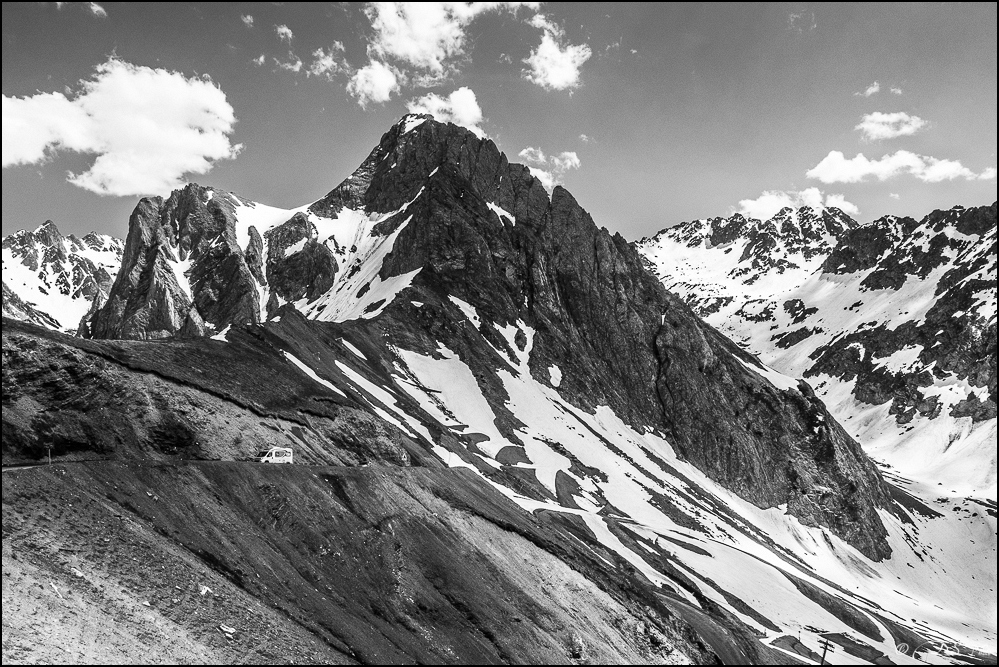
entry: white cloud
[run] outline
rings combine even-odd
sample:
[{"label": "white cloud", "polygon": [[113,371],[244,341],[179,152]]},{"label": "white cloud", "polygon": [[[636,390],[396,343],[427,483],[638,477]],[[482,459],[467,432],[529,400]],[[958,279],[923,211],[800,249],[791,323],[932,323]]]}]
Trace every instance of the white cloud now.
[{"label": "white cloud", "polygon": [[539,179],[545,190],[551,193],[556,185],[556,177],[552,172],[539,168],[529,166],[528,168],[530,172],[534,177]]},{"label": "white cloud", "polygon": [[66,2],[54,2],[55,6],[57,10],[61,10],[65,6],[69,4],[75,7],[81,7],[83,8],[92,15],[99,18],[107,18],[107,12],[103,6],[95,2],[68,3]]},{"label": "white cloud", "polygon": [[564,152],[557,156],[552,156],[550,159],[555,169],[556,173],[564,173],[570,169],[578,169],[581,165],[580,160],[575,152]]},{"label": "white cloud", "polygon": [[254,19],[252,15],[241,15],[241,20],[247,28],[252,28],[254,25]]},{"label": "white cloud", "polygon": [[837,208],[851,216],[856,216],[859,212],[859,208],[854,204],[846,200],[844,195],[840,194],[830,194],[826,196],[825,203],[825,207],[833,207]]},{"label": "white cloud", "polygon": [[564,90],[577,88],[580,82],[580,69],[593,53],[587,45],[563,45],[564,33],[561,28],[541,14],[537,14],[530,21],[531,25],[543,31],[541,44],[523,61],[528,67],[524,74],[528,80],[549,90]]},{"label": "white cloud", "polygon": [[579,138],[583,143],[588,143],[591,141],[591,137],[585,134],[581,134],[580,133]]},{"label": "white cloud", "polygon": [[889,197],[895,200],[899,200],[900,199],[900,195],[896,193],[891,193],[890,192]]},{"label": "white cloud", "polygon": [[962,165],[959,161],[923,156],[904,150],[900,150],[876,160],[870,160],[861,153],[848,160],[841,151],[831,151],[818,165],[806,172],[806,176],[827,183],[855,183],[863,181],[869,177],[882,181],[907,173],[924,182],[933,183],[961,178],[968,180],[977,180],[989,174],[988,168],[981,174],[977,174]]},{"label": "white cloud", "polygon": [[330,80],[337,74],[342,71],[348,71],[349,67],[343,59],[344,46],[340,41],[335,41],[330,49],[326,49],[320,48],[313,52],[313,56],[314,60],[309,67],[308,74],[316,76],[323,76]]},{"label": "white cloud", "polygon": [[292,42],[294,36],[292,30],[286,25],[276,25],[275,30],[280,40],[285,42],[290,45]]},{"label": "white cloud", "polygon": [[465,127],[481,138],[485,138],[486,134],[479,126],[483,120],[483,114],[473,91],[465,86],[451,93],[446,99],[432,93],[410,102],[407,106],[410,113],[429,114],[439,121],[444,122],[450,122]]},{"label": "white cloud", "polygon": [[788,29],[800,33],[807,31],[814,31],[817,27],[816,18],[814,12],[806,13],[804,11],[797,13],[789,13],[787,21],[787,25]]},{"label": "white cloud", "polygon": [[859,130],[863,133],[865,140],[872,141],[913,135],[929,123],[917,116],[912,116],[904,112],[887,113],[879,112],[873,112],[862,117],[862,121],[854,129]]},{"label": "white cloud", "polygon": [[530,164],[544,164],[547,162],[547,158],[541,148],[528,147],[519,152],[519,157],[527,163]]},{"label": "white cloud", "polygon": [[575,152],[565,151],[556,156],[546,156],[541,148],[528,147],[519,152],[519,157],[527,164],[531,174],[540,180],[547,191],[551,192],[555,186],[561,184],[566,173],[572,169],[580,169],[581,161]]},{"label": "white cloud", "polygon": [[994,167],[990,167],[982,171],[978,176],[978,180],[992,180],[997,178],[997,169]]},{"label": "white cloud", "polygon": [[879,82],[875,81],[870,85],[862,92],[855,93],[856,96],[870,97],[880,91],[880,86]]},{"label": "white cloud", "polygon": [[26,98],[2,97],[2,167],[39,163],[60,150],[97,155],[93,165],[81,174],[69,174],[70,183],[99,194],[122,196],[164,193],[180,185],[185,174],[205,174],[217,160],[234,158],[242,146],[230,144],[229,136],[237,119],[223,92],[208,79],[188,78],[177,72],[132,65],[114,58],[97,67],[94,78],[82,82],[77,94],[41,93]]},{"label": "white cloud", "polygon": [[903,94],[903,90],[899,87],[891,87],[890,90],[891,93],[897,95],[901,95]]},{"label": "white cloud", "polygon": [[423,71],[422,79],[427,83],[439,82],[451,72],[451,61],[464,55],[466,43],[466,28],[478,16],[491,11],[514,11],[523,5],[536,10],[540,4],[535,2],[429,2],[425,3],[381,2],[368,4],[364,12],[371,22],[373,34],[368,50],[371,58],[410,66]]},{"label": "white cloud", "polygon": [[261,66],[265,63],[266,59],[266,58],[265,54],[260,54],[259,56],[252,61],[257,67]]},{"label": "white cloud", "polygon": [[856,215],[860,212],[858,207],[845,199],[842,194],[825,194],[817,188],[813,187],[798,191],[765,191],[758,198],[741,200],[736,211],[747,217],[763,220],[767,220],[771,218],[784,208],[798,208],[807,206],[817,210],[826,207],[835,207],[850,215]]},{"label": "white cloud", "polygon": [[358,70],[353,76],[347,86],[348,93],[357,98],[358,102],[362,107],[366,107],[370,102],[381,103],[389,101],[394,93],[398,92],[400,88],[399,74],[390,66],[380,61],[372,61],[366,66]]},{"label": "white cloud", "polygon": [[293,52],[289,51],[287,60],[283,61],[274,58],[275,65],[280,69],[294,73],[300,72],[303,68],[303,62]]}]

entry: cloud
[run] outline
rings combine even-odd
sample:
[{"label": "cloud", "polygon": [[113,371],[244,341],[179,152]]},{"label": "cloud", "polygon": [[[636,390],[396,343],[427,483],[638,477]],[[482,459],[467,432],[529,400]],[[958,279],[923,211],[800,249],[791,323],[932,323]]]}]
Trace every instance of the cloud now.
[{"label": "cloud", "polygon": [[275,65],[280,69],[294,73],[300,72],[303,68],[303,63],[301,59],[296,56],[293,52],[289,51],[287,60],[283,61],[274,58]]},{"label": "cloud", "polygon": [[544,164],[547,162],[547,158],[541,148],[528,147],[519,152],[519,157],[527,163],[530,164]]},{"label": "cloud", "polygon": [[290,45],[292,42],[294,36],[292,30],[286,25],[276,25],[275,30],[277,35],[280,40],[285,42]]},{"label": "cloud", "polygon": [[423,114],[430,114],[437,120],[443,122],[450,122],[467,128],[481,138],[485,138],[486,134],[479,126],[483,120],[483,114],[473,91],[467,87],[462,87],[451,93],[446,99],[432,93],[418,99],[413,100],[406,105],[410,113]]},{"label": "cloud", "polygon": [[887,113],[879,112],[873,112],[862,117],[862,121],[853,129],[860,130],[863,134],[865,139],[869,141],[881,140],[913,135],[929,123],[917,116],[911,116],[904,112]]},{"label": "cloud", "polygon": [[107,18],[108,14],[103,6],[95,2],[74,2],[70,3],[64,2],[55,2],[54,4],[57,10],[62,10],[63,6],[70,5],[74,7],[83,7],[90,15],[100,18]]},{"label": "cloud", "polygon": [[313,52],[313,56],[314,60],[309,67],[308,74],[316,76],[322,76],[331,81],[334,76],[343,71],[349,71],[349,67],[345,61],[343,55],[345,48],[342,42],[335,41],[329,49],[320,48]]},{"label": "cloud", "polygon": [[997,178],[997,169],[994,167],[989,167],[984,170],[978,175],[977,180],[992,180]]},{"label": "cloud", "polygon": [[581,134],[580,133],[579,138],[583,143],[588,143],[591,141],[591,137],[585,134]]},{"label": "cloud", "polygon": [[253,28],[254,24],[254,19],[252,15],[241,15],[241,20],[247,28]]},{"label": "cloud", "polygon": [[746,217],[764,220],[768,220],[784,208],[798,208],[806,206],[816,209],[820,209],[824,207],[835,207],[850,215],[856,215],[860,212],[858,207],[844,198],[842,194],[830,194],[826,195],[818,188],[813,187],[798,191],[764,191],[758,198],[741,200],[736,211]]},{"label": "cloud", "polygon": [[848,160],[841,151],[831,151],[818,165],[806,172],[806,176],[827,183],[859,183],[870,177],[882,181],[907,173],[924,182],[933,183],[962,178],[968,180],[987,179],[991,170],[987,169],[981,174],[977,174],[962,165],[959,161],[923,156],[904,150],[900,150],[876,160],[870,160],[861,153]]},{"label": "cloud", "polygon": [[234,158],[241,148],[228,140],[237,118],[224,93],[208,79],[188,78],[180,73],[137,66],[113,58],[98,66],[92,79],[81,81],[78,93],[41,93],[25,98],[2,96],[2,167],[40,163],[61,150],[97,156],[90,168],[80,174],[69,174],[68,182],[98,194],[124,196],[164,193],[181,185],[185,174],[206,174],[217,160]]},{"label": "cloud", "polygon": [[565,151],[556,156],[546,156],[541,148],[528,147],[519,152],[519,157],[527,164],[532,175],[539,179],[546,190],[551,192],[555,186],[561,184],[566,173],[572,169],[580,169],[581,161],[575,152]]},{"label": "cloud", "polygon": [[423,71],[429,81],[439,81],[450,73],[452,61],[465,54],[467,26],[476,18],[488,12],[499,11],[515,11],[523,5],[536,10],[540,4],[535,2],[480,2],[476,3],[454,2],[419,3],[391,2],[369,3],[364,12],[371,22],[373,34],[368,47],[369,57],[412,67]]},{"label": "cloud", "polygon": [[903,90],[899,87],[890,87],[890,92],[895,95],[901,95],[903,94]]},{"label": "cloud", "polygon": [[789,13],[787,20],[787,26],[788,30],[795,31],[799,33],[814,31],[817,27],[817,22],[814,12],[802,12],[796,13]]},{"label": "cloud", "polygon": [[880,86],[879,82],[875,81],[870,85],[862,92],[854,93],[854,95],[858,96],[869,97],[879,92],[880,90]]},{"label": "cloud", "polygon": [[255,65],[259,67],[263,65],[265,63],[266,59],[266,58],[265,54],[260,54],[259,56],[252,61]]},{"label": "cloud", "polygon": [[370,102],[381,103],[389,101],[392,95],[400,90],[399,74],[391,66],[379,61],[372,61],[366,66],[358,70],[352,77],[347,86],[348,93],[356,98],[361,106],[366,108]]},{"label": "cloud", "polygon": [[580,85],[580,68],[593,55],[587,44],[577,45],[564,45],[564,31],[542,14],[537,14],[530,21],[531,25],[543,31],[541,43],[523,62],[529,66],[524,73],[526,79],[548,90],[572,90]]},{"label": "cloud", "polygon": [[896,193],[891,193],[890,192],[889,197],[895,200],[899,200],[900,199],[900,195]]}]

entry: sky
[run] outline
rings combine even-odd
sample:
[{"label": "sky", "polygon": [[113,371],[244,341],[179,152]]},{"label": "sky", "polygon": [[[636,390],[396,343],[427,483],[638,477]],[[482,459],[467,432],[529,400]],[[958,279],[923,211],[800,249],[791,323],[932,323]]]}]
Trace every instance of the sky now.
[{"label": "sky", "polygon": [[400,117],[413,110],[461,124],[494,141],[511,161],[528,164],[547,187],[563,184],[600,225],[635,240],[682,221],[736,213],[767,218],[785,205],[835,205],[865,223],[887,214],[921,217],[936,208],[988,205],[997,199],[997,4],[824,4],[374,3],[368,4],[4,3],[3,8],[3,235],[53,219],[65,234],[94,231],[125,237],[130,212],[142,196],[165,195],[186,181],[215,186],[270,205],[293,208],[320,198],[349,175]]}]

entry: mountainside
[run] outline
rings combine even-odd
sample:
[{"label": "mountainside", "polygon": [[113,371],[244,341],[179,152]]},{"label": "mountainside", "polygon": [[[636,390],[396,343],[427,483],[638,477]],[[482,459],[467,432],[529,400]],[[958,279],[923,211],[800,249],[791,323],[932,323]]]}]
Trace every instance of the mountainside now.
[{"label": "mountainside", "polygon": [[[960,489],[962,493],[996,500],[996,204],[989,207],[935,211],[919,221],[888,216],[862,227],[848,219],[831,240],[814,243],[808,252],[778,251],[778,259],[762,269],[750,249],[759,246],[755,230],[774,229],[779,218],[829,216],[807,209],[782,211],[772,222],[746,221],[740,216],[681,224],[637,244],[665,286],[681,295],[699,314],[778,370],[791,376],[808,378],[836,416],[867,450],[908,478]],[[736,226],[740,231],[720,238],[717,230]],[[782,233],[774,245],[781,249]],[[832,216],[846,217],[833,208]]]},{"label": "mountainside", "polygon": [[64,331],[76,331],[84,317],[95,304],[101,305],[106,298],[122,261],[123,245],[119,240],[93,233],[81,239],[74,236],[64,237],[52,221],[48,221],[32,232],[22,231],[6,237],[2,244],[3,298],[3,315]]},{"label": "mountainside", "polygon": [[[285,508],[293,485],[297,501],[318,516],[353,514],[367,525],[387,578],[349,592],[323,554],[343,554],[344,524],[331,525],[323,538],[294,535],[308,549],[287,558],[326,602],[361,596],[321,629],[308,620],[330,613],[320,605],[296,623],[353,659],[529,661],[639,660],[757,662],[815,659],[821,637],[835,642],[845,663],[912,659],[895,651],[900,643],[943,661],[995,645],[995,507],[969,500],[929,505],[887,482],[806,383],[775,372],[705,323],[649,273],[631,243],[598,227],[564,188],[548,194],[525,166],[510,163],[494,144],[454,125],[409,115],[390,130],[355,173],[319,201],[291,210],[271,208],[222,191],[191,185],[165,199],[143,199],[131,217],[122,266],[107,299],[72,338],[4,320],[3,426],[5,464],[38,460],[50,444],[59,463],[100,457],[137,464],[114,473],[166,506],[114,499],[142,529],[198,556],[269,608],[285,606],[302,591],[265,573],[277,563],[242,561],[235,534],[197,541],[165,512],[182,502],[161,479],[182,479],[193,495],[217,498],[219,517],[246,512],[246,493],[203,490],[216,484],[251,485]],[[310,472],[281,474],[204,467],[191,474],[182,460],[236,461],[266,446],[288,444]],[[842,215],[821,215],[788,253],[804,254],[817,238],[827,244],[853,226]],[[491,529],[472,517],[482,518],[540,549],[508,563]],[[447,591],[449,574],[433,574],[439,550],[461,554],[469,585]],[[536,584],[539,572],[562,564],[582,578],[579,597],[562,596],[558,579]],[[457,626],[478,628],[488,647],[469,641],[446,653],[432,646]],[[308,520],[258,507],[260,534]],[[530,645],[517,647],[524,630],[506,614],[532,605]],[[366,638],[356,624],[376,627],[375,651],[358,653]],[[212,510],[192,499],[193,520],[213,525]],[[524,599],[507,608],[507,577],[514,577]],[[457,536],[429,521],[428,512],[456,530]],[[599,614],[612,602],[620,607],[612,620]],[[586,601],[596,588],[610,597]],[[773,248],[751,256],[774,259]]]}]

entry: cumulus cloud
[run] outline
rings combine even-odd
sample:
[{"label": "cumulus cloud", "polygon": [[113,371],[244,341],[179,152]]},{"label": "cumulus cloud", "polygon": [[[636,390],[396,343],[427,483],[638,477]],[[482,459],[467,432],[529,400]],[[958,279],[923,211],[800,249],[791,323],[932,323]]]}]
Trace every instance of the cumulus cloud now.
[{"label": "cumulus cloud", "polygon": [[899,200],[900,199],[900,195],[896,193],[891,193],[890,192],[889,197],[895,200]]},{"label": "cumulus cloud", "polygon": [[901,95],[903,94],[903,90],[899,87],[890,87],[890,92],[895,95]]},{"label": "cumulus cloud", "polygon": [[905,150],[900,150],[876,160],[869,159],[861,153],[848,160],[841,151],[831,151],[818,165],[806,172],[806,176],[827,183],[857,183],[873,177],[881,182],[903,174],[909,174],[924,182],[933,183],[957,179],[976,180],[989,178],[990,169],[986,169],[982,174],[977,174],[957,161],[919,155]]},{"label": "cumulus cloud", "polygon": [[746,217],[767,220],[771,218],[784,208],[798,208],[806,206],[816,209],[820,209],[824,207],[835,207],[850,215],[856,215],[860,212],[858,207],[844,198],[843,194],[825,194],[818,188],[813,187],[798,191],[764,191],[758,198],[741,200],[736,211]]},{"label": "cumulus cloud", "polygon": [[280,40],[285,42],[290,45],[293,39],[293,31],[286,25],[276,25],[275,30],[277,35]]},{"label": "cumulus cloud", "polygon": [[237,118],[224,93],[207,79],[185,77],[182,73],[137,66],[113,58],[97,67],[93,79],[82,81],[77,93],[40,93],[26,98],[2,96],[2,167],[40,163],[61,150],[97,156],[90,168],[79,174],[69,174],[68,182],[101,195],[127,196],[166,192],[180,185],[185,174],[205,174],[217,160],[234,158],[241,148],[228,140]]},{"label": "cumulus cloud", "polygon": [[856,96],[870,97],[880,91],[880,86],[879,82],[875,81],[870,85],[862,92],[855,93]]},{"label": "cumulus cloud", "polygon": [[547,163],[547,158],[541,148],[528,147],[519,152],[519,157],[527,163],[535,165]]},{"label": "cumulus cloud", "polygon": [[391,61],[400,66],[408,66],[421,71],[418,76],[427,84],[440,81],[450,73],[453,60],[464,55],[466,46],[466,28],[474,19],[488,12],[499,11],[514,11],[524,6],[537,10],[539,2],[443,2],[427,3],[381,2],[369,4],[365,10],[373,32],[368,48],[369,56],[374,60]]},{"label": "cumulus cloud", "polygon": [[997,178],[997,169],[994,167],[989,167],[984,170],[977,176],[978,180],[992,180]]},{"label": "cumulus cloud", "polygon": [[862,132],[866,140],[871,141],[887,139],[913,135],[928,124],[924,119],[902,112],[889,113],[873,112],[862,117],[861,123],[854,128]]},{"label": "cumulus cloud", "polygon": [[342,71],[349,71],[349,67],[344,60],[343,55],[345,48],[342,42],[335,41],[329,49],[320,48],[314,51],[313,56],[313,61],[309,67],[308,74],[316,76],[322,76],[330,80],[336,75]]},{"label": "cumulus cloud", "polygon": [[366,108],[370,102],[383,103],[389,101],[392,95],[400,90],[400,77],[394,68],[380,61],[372,61],[366,66],[355,72],[347,86],[348,93],[356,98],[361,106]]},{"label": "cumulus cloud", "polygon": [[252,15],[241,15],[241,20],[247,28],[252,28],[254,25],[254,19]]},{"label": "cumulus cloud", "polygon": [[483,120],[483,114],[473,91],[467,87],[462,87],[451,93],[446,99],[432,93],[408,103],[407,107],[410,113],[425,114],[430,114],[437,120],[443,122],[450,122],[467,128],[481,138],[485,138],[487,134],[479,127]]},{"label": "cumulus cloud", "polygon": [[580,78],[580,68],[592,55],[591,49],[585,44],[578,45],[564,44],[564,31],[542,14],[537,14],[530,21],[531,25],[543,31],[541,43],[523,62],[529,66],[524,73],[526,79],[548,90],[570,90],[578,87]]},{"label": "cumulus cloud", "polygon": [[266,58],[265,54],[260,54],[259,56],[252,61],[255,65],[259,67],[263,65],[265,63],[266,59]]},{"label": "cumulus cloud", "polygon": [[539,179],[547,191],[551,192],[555,186],[561,184],[566,173],[572,169],[580,169],[581,161],[575,152],[567,151],[551,156],[546,156],[541,148],[528,147],[519,152],[519,157],[526,163],[532,175]]}]

